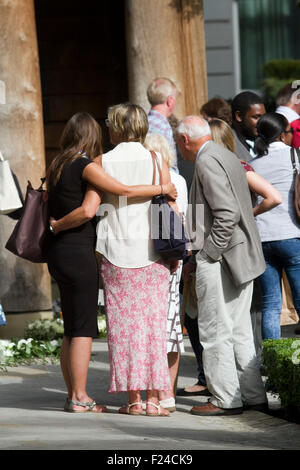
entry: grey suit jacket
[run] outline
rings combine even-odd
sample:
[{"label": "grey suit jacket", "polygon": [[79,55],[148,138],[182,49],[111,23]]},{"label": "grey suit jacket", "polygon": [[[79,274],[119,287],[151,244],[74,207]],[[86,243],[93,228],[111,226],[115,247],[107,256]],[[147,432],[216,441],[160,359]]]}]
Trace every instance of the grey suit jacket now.
[{"label": "grey suit jacket", "polygon": [[[191,218],[193,231],[198,235],[191,245],[194,251],[202,250],[213,261],[221,261],[237,286],[254,279],[265,271],[265,263],[260,239],[254,218],[253,213],[250,193],[244,169],[236,155],[210,140],[200,154],[195,164],[195,171],[190,194],[190,206],[192,210]],[[204,218],[197,216],[196,205],[202,205]]]}]

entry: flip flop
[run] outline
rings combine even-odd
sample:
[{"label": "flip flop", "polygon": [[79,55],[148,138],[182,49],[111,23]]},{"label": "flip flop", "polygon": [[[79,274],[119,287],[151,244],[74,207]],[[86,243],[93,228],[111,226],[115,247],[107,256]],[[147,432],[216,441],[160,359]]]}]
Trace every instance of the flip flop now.
[{"label": "flip flop", "polygon": [[[64,410],[68,412],[77,413],[83,413],[90,412],[99,413],[103,413],[107,411],[106,407],[104,406],[103,406],[101,411],[94,410],[97,404],[94,400],[89,402],[81,402],[75,401],[68,399],[68,405],[66,401]],[[78,406],[86,407],[89,409],[79,410],[74,410],[73,405]]]}]

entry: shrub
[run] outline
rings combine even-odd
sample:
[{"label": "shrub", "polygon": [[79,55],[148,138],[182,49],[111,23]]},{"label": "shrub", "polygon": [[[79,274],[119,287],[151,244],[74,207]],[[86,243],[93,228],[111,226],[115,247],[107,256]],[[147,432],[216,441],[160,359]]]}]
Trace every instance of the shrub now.
[{"label": "shrub", "polygon": [[269,388],[274,392],[279,394],[282,408],[286,410],[294,410],[300,414],[300,340],[295,338],[284,338],[279,340],[265,340],[263,343],[263,359],[267,369],[268,383]]},{"label": "shrub", "polygon": [[25,339],[32,338],[38,341],[50,341],[56,339],[63,338],[64,329],[63,324],[63,320],[59,318],[55,319],[49,320],[51,319],[36,320],[28,324],[25,329],[24,336]]},{"label": "shrub", "polygon": [[276,107],[275,101],[277,93],[286,85],[300,79],[300,60],[288,59],[275,59],[277,60],[272,60],[264,64],[263,69],[263,74],[264,78],[262,81],[261,88],[264,94],[264,100],[268,111],[273,111]]}]

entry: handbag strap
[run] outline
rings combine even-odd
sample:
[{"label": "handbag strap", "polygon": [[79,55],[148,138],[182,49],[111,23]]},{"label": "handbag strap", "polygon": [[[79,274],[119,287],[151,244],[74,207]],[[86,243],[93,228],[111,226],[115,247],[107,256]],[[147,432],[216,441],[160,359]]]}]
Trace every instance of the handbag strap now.
[{"label": "handbag strap", "polygon": [[295,152],[295,150],[298,158],[299,166],[300,164],[300,150],[299,148],[295,148],[291,147],[290,152],[291,150],[291,159],[293,167],[294,172],[295,174],[298,173],[297,166],[296,168]]},{"label": "handbag strap", "polygon": [[161,184],[162,178],[162,173],[157,156],[155,152],[154,151],[150,151],[152,157],[153,167],[153,174],[152,185],[156,184],[155,183],[156,173],[156,166],[157,166],[159,174],[159,184]]}]

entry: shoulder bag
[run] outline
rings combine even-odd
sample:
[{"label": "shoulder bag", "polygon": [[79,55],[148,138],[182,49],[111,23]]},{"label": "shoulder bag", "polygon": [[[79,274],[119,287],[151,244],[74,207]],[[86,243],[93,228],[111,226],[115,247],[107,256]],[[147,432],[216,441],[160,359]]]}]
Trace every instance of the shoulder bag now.
[{"label": "shoulder bag", "polygon": [[14,178],[9,165],[9,162],[3,158],[1,151],[0,154],[0,214],[8,214],[22,207],[22,202],[19,196],[18,190],[15,183]]},{"label": "shoulder bag", "polygon": [[[151,227],[152,235],[155,251],[160,254],[163,260],[167,261],[184,259],[187,254],[187,248],[188,240],[185,233],[185,228],[179,215],[171,207],[165,195],[160,195],[152,197],[151,212]],[[153,180],[152,184],[155,184],[156,172],[156,165],[158,169],[160,180],[160,185],[162,180],[162,175],[160,166],[155,152],[151,151],[153,166]]]},{"label": "shoulder bag", "polygon": [[49,221],[48,204],[45,190],[42,188],[46,178],[41,178],[42,183],[38,189],[33,189],[29,180],[28,183],[24,206],[22,215],[15,227],[5,247],[14,254],[20,257],[36,263],[40,263],[47,262],[47,254],[50,238]]}]

